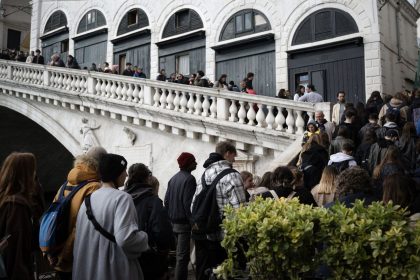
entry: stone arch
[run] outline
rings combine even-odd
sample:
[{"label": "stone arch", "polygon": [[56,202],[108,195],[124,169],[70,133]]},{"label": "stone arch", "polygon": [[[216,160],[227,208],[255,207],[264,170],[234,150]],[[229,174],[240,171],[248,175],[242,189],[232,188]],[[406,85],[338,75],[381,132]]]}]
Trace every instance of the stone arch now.
[{"label": "stone arch", "polygon": [[54,137],[74,156],[81,154],[82,152],[79,141],[78,141],[66,130],[52,118],[46,113],[27,102],[24,102],[25,107],[22,100],[3,95],[0,99],[0,106],[2,106],[10,109],[25,116],[41,126]]},{"label": "stone arch", "polygon": [[351,4],[354,0],[347,4],[343,4],[342,1],[330,1],[332,0],[321,3],[317,3],[316,1],[310,1],[314,4],[304,5],[302,1],[299,5],[290,15],[283,24],[284,24],[284,33],[282,33],[286,35],[281,37],[282,45],[286,45],[288,50],[292,44],[292,40],[297,29],[300,25],[308,16],[317,11],[323,9],[329,8],[333,8],[341,10],[349,14],[355,21],[359,30],[358,34],[369,35],[372,31],[372,25],[369,16],[365,10],[359,6],[357,6],[360,10],[355,10],[348,7],[355,6]]},{"label": "stone arch", "polygon": [[58,11],[62,11],[66,17],[67,19],[67,26],[69,29],[69,33],[70,31],[70,25],[73,20],[73,19],[71,16],[71,15],[65,7],[58,7],[60,8],[54,7],[50,7],[42,18],[40,29],[41,35],[44,34],[45,26],[52,14]]},{"label": "stone arch", "polygon": [[276,35],[280,33],[280,22],[277,10],[270,0],[263,1],[259,1],[251,4],[241,5],[234,1],[223,7],[221,9],[218,13],[214,21],[220,23],[210,35],[210,41],[212,44],[216,44],[219,42],[219,38],[225,24],[230,17],[236,13],[242,10],[247,9],[253,9],[257,10],[262,13],[266,16],[270,24],[273,31]]},{"label": "stone arch", "polygon": [[96,1],[92,4],[88,4],[90,3],[90,1],[86,1],[88,2],[80,8],[77,14],[78,16],[74,18],[72,25],[72,27],[70,30],[70,36],[71,38],[77,35],[77,31],[79,24],[82,19],[86,14],[88,12],[95,9],[101,12],[104,16],[106,21],[106,25],[102,27],[107,27],[108,29],[108,34],[112,33],[113,28],[109,21],[110,17],[109,14],[104,5],[104,1]]},{"label": "stone arch", "polygon": [[125,3],[119,7],[112,21],[112,26],[116,27],[112,34],[108,33],[113,37],[109,40],[115,39],[113,38],[117,37],[118,27],[125,14],[132,9],[140,9],[144,11],[148,18],[149,24],[149,26],[151,29],[155,20],[153,16],[148,7],[143,6],[145,5],[140,5],[136,3]]},{"label": "stone arch", "polygon": [[196,12],[200,17],[202,21],[203,25],[203,29],[206,30],[206,34],[207,36],[210,27],[209,25],[210,19],[208,11],[202,6],[199,7],[187,4],[179,6],[175,5],[178,4],[174,1],[167,5],[163,10],[155,25],[157,29],[155,33],[158,36],[159,40],[162,38],[164,29],[168,21],[172,15],[181,10],[186,9],[190,9]]}]

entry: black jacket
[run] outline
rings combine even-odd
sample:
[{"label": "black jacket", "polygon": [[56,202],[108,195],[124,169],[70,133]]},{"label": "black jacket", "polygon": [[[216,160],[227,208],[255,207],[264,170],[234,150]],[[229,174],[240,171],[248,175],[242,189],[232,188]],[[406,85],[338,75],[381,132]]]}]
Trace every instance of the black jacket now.
[{"label": "black jacket", "polygon": [[139,230],[145,231],[148,235],[149,241],[149,246],[157,247],[158,250],[167,250],[171,248],[173,238],[172,227],[169,220],[166,209],[165,209],[161,200],[158,196],[154,194],[151,185],[137,183],[127,187],[125,191],[131,195],[132,197],[137,211]]},{"label": "black jacket", "polygon": [[170,179],[164,201],[166,206],[168,210],[170,220],[174,224],[190,224],[191,215],[191,211],[190,209],[192,200],[197,186],[196,179],[188,172],[181,170]]},{"label": "black jacket", "polygon": [[[293,191],[295,191],[295,196],[294,194],[293,198],[296,197],[298,198],[300,203],[308,205],[317,206],[317,204],[314,199],[313,196],[309,190],[305,188],[299,188],[294,190],[291,188],[284,187],[279,187],[274,190],[278,196],[279,197],[283,197],[287,198],[291,193]],[[273,196],[270,191],[263,193],[260,195],[264,198],[273,198]]]}]

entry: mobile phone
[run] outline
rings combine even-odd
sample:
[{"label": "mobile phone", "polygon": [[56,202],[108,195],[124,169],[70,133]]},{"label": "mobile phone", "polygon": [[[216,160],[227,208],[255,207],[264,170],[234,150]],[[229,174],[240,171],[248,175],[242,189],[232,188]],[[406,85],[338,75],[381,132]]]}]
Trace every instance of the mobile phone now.
[{"label": "mobile phone", "polygon": [[1,243],[7,240],[11,237],[11,234],[9,234],[5,236],[1,239],[0,243]]}]

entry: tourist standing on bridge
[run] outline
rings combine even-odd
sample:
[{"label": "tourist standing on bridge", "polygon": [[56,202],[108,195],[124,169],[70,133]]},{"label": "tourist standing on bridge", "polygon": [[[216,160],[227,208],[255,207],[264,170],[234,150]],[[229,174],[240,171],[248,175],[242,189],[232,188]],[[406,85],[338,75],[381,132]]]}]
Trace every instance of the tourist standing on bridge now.
[{"label": "tourist standing on bridge", "polygon": [[123,72],[122,75],[126,76],[133,77],[134,73],[135,73],[132,69],[132,64],[129,62],[127,62],[126,65],[126,67]]},{"label": "tourist standing on bridge", "polygon": [[[125,158],[119,155],[107,154],[100,159],[99,168],[102,183],[101,188],[94,192],[91,196],[87,196],[79,211],[76,226],[76,235],[73,253],[73,280],[85,279],[94,280],[137,279],[143,280],[143,274],[138,259],[142,253],[148,249],[148,238],[146,233],[138,229],[136,210],[131,196],[123,191],[119,191],[118,187],[122,186],[127,176],[126,170],[127,162]],[[90,211],[86,212],[88,206]]]},{"label": "tourist standing on bridge", "polygon": [[35,56],[33,58],[32,63],[38,64],[42,64],[42,66],[45,62],[44,63],[44,58],[41,54],[41,52],[38,48],[35,52]]},{"label": "tourist standing on bridge", "polygon": [[177,260],[175,272],[175,280],[186,280],[188,275],[188,265],[190,258],[191,223],[191,212],[190,207],[197,185],[196,180],[192,174],[190,173],[196,169],[197,163],[194,155],[184,152],[177,159],[180,171],[173,176],[169,181],[167,191],[165,197],[165,206],[167,207],[170,219],[172,223],[174,233],[176,234],[177,240]]},{"label": "tourist standing on bridge", "polygon": [[315,89],[314,85],[310,84],[311,85],[308,85],[306,89],[307,91],[304,95],[299,98],[298,101],[304,102],[308,102],[315,103],[323,102],[323,98],[322,95],[316,92]]},{"label": "tourist standing on bridge", "polygon": [[31,51],[29,55],[28,55],[26,59],[26,63],[32,63],[33,59],[35,56],[34,51]]},{"label": "tourist standing on bridge", "polygon": [[65,67],[65,65],[61,58],[59,54],[53,54],[51,57],[51,59],[50,66],[61,67]]},{"label": "tourist standing on bridge", "polygon": [[38,229],[34,226],[38,223],[38,217],[34,217],[36,202],[33,198],[38,195],[36,188],[36,160],[33,154],[29,153],[11,153],[5,160],[0,171],[0,241],[7,240],[7,244],[4,249],[0,257],[3,257],[4,262],[7,275],[7,279],[26,280],[34,279],[32,253],[35,247]]},{"label": "tourist standing on bridge", "polygon": [[340,121],[344,113],[345,109],[345,92],[343,91],[339,91],[337,94],[337,101],[338,101],[333,107],[332,118],[332,122],[337,126],[341,123]]},{"label": "tourist standing on bridge", "polygon": [[66,67],[68,68],[75,69],[81,69],[81,68],[76,59],[72,55],[68,55],[67,63]]}]

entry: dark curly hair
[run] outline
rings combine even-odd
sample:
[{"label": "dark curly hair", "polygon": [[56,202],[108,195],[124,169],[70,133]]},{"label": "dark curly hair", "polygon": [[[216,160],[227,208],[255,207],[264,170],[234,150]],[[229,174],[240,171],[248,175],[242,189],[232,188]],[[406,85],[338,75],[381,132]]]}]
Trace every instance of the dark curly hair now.
[{"label": "dark curly hair", "polygon": [[291,188],[294,180],[294,177],[292,172],[289,168],[284,166],[280,166],[275,169],[272,174],[271,179],[271,189],[287,188]]},{"label": "dark curly hair", "polygon": [[373,188],[371,179],[367,171],[357,166],[348,168],[341,173],[338,177],[336,181],[336,187],[337,193],[339,198],[342,198],[349,194],[353,194],[359,192],[367,193],[367,194],[371,193]]},{"label": "dark curly hair", "polygon": [[141,163],[138,163],[131,165],[128,170],[128,178],[126,184],[127,187],[133,184],[138,183],[149,183],[149,178],[152,174],[148,167],[145,165]]}]

